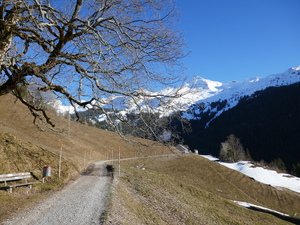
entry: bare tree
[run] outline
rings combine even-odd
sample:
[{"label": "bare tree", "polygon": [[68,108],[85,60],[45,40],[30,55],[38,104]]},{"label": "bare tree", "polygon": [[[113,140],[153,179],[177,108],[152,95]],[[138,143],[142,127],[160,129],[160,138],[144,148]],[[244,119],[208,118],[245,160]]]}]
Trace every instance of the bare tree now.
[{"label": "bare tree", "polygon": [[[178,16],[173,2],[168,0],[76,0],[1,0],[0,5],[0,96],[11,92],[24,104],[29,108],[34,116],[41,119],[54,126],[45,110],[24,97],[24,88],[27,94],[33,90],[28,87],[34,85],[39,92],[53,92],[60,98],[65,98],[72,106],[93,107],[101,108],[106,113],[109,121],[110,113],[115,110],[115,106],[107,100],[112,96],[125,96],[137,105],[136,109],[141,110],[145,108],[140,106],[142,100],[149,112],[152,105],[146,103],[153,98],[166,102],[166,97],[162,94],[152,94],[144,89],[150,90],[158,85],[172,85],[179,81],[181,77],[179,60],[184,56],[182,38],[181,34],[172,27]],[[178,90],[167,97],[174,97],[178,96]],[[115,114],[122,121],[126,122],[126,118]]]},{"label": "bare tree", "polygon": [[231,162],[235,162],[245,160],[247,159],[245,151],[240,141],[241,140],[232,134],[228,136],[226,141],[221,143],[219,157],[222,161]]}]

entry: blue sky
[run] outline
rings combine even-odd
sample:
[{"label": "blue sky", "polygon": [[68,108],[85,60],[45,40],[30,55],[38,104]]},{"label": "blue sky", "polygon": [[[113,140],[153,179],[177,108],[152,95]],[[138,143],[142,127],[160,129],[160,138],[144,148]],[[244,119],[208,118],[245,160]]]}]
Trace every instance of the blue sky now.
[{"label": "blue sky", "polygon": [[183,32],[187,46],[185,51],[190,51],[189,56],[183,60],[189,76],[200,76],[204,78],[225,83],[233,80],[242,81],[251,77],[265,77],[271,74],[283,72],[292,67],[300,66],[300,0],[176,0],[178,10],[181,12],[181,17],[176,27]]}]

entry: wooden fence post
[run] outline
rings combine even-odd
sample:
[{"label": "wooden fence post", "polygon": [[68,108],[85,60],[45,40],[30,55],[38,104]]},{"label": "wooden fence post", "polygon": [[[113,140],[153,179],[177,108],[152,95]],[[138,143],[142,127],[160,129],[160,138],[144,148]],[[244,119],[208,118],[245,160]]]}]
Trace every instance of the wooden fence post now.
[{"label": "wooden fence post", "polygon": [[120,177],[120,145],[118,148],[118,155],[119,153],[118,158],[118,168],[119,172],[118,170],[119,174]]}]

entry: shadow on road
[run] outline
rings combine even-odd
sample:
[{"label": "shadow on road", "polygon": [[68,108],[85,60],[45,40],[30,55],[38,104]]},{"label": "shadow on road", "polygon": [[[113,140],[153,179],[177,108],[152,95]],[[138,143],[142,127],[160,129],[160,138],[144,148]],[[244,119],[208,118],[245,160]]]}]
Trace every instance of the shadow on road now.
[{"label": "shadow on road", "polygon": [[107,165],[103,163],[104,164],[97,165],[94,163],[92,163],[85,169],[81,175],[84,176],[108,176],[113,177],[114,175],[114,167],[111,165]]}]

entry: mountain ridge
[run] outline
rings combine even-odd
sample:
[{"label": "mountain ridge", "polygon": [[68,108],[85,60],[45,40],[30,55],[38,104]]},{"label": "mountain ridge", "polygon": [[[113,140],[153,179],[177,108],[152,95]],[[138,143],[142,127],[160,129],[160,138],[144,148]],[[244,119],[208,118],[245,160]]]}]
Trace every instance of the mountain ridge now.
[{"label": "mountain ridge", "polygon": [[[156,99],[150,99],[162,120],[166,119],[168,115],[176,112],[182,118],[189,121],[191,129],[191,133],[185,133],[182,123],[176,118],[168,117],[168,126],[166,130],[176,130],[174,137],[176,143],[183,143],[192,149],[197,149],[202,154],[211,154],[218,157],[221,142],[225,141],[227,136],[233,134],[240,139],[245,148],[249,150],[255,161],[265,160],[269,163],[279,158],[284,160],[289,171],[300,162],[297,160],[300,156],[297,152],[297,137],[299,131],[297,127],[298,122],[298,117],[289,117],[289,110],[294,112],[297,116],[298,98],[294,96],[300,95],[294,85],[300,82],[300,66],[288,69],[284,72],[267,76],[263,78],[256,77],[247,79],[242,82],[234,81],[225,84],[217,81],[212,81],[198,76],[194,77],[192,81],[185,83],[182,87],[181,93],[187,93],[180,98],[167,100],[168,104],[164,105],[156,105]],[[128,116],[129,121],[135,113],[135,107],[123,97],[116,97],[112,99],[115,103],[119,102],[119,113],[123,116]],[[91,115],[89,119],[98,122],[103,122],[106,118],[105,114]],[[179,90],[170,87],[153,94],[171,94]],[[286,110],[283,112],[277,102],[281,102],[282,105],[286,104]],[[131,130],[127,130],[128,134],[137,135],[142,135]],[[179,136],[182,139],[176,139],[175,135]],[[143,100],[139,102],[143,106]],[[107,125],[101,128],[107,129]],[[291,95],[290,90],[294,90]],[[273,116],[278,114],[278,118]],[[289,152],[288,156],[284,152]],[[263,117],[262,121],[258,120]]]},{"label": "mountain ridge", "polygon": [[[293,67],[282,73],[270,75],[264,78],[254,77],[256,78],[249,78],[242,82],[232,81],[228,83],[223,84],[219,82],[215,82],[216,86],[214,86],[208,90],[210,93],[213,92],[212,96],[195,101],[194,105],[195,104],[201,105],[202,111],[212,110],[214,107],[209,107],[213,102],[222,101],[227,101],[226,107],[221,112],[219,111],[218,115],[227,110],[237,105],[240,99],[246,96],[252,95],[255,91],[263,90],[269,87],[275,87],[289,85],[295,83],[300,82],[300,66],[297,67]],[[193,107],[193,104],[183,115],[187,119],[194,119],[193,113],[194,113],[196,109],[190,108]],[[212,81],[206,80],[208,82]]]},{"label": "mountain ridge", "polygon": [[[223,112],[237,105],[238,101],[245,96],[252,95],[255,91],[263,90],[269,87],[275,87],[289,85],[295,83],[300,82],[300,65],[289,69],[284,72],[276,74],[273,74],[263,78],[259,77],[249,78],[242,82],[236,81],[231,81],[227,83],[222,83],[217,81],[213,81],[197,76],[194,77],[191,81],[184,83],[182,87],[178,88],[170,88],[170,87],[154,92],[148,92],[154,95],[170,95],[178,91],[182,96],[174,99],[166,97],[167,104],[163,105],[159,105],[159,102],[154,98],[139,100],[139,106],[144,107],[144,101],[151,102],[155,112],[157,112],[163,117],[179,111],[183,112],[183,117],[188,120],[195,119],[199,119],[194,115],[198,111],[215,111],[214,107],[211,106],[213,102],[226,101],[226,104],[221,111],[219,109],[213,120]],[[132,100],[122,96],[112,96],[108,101],[108,103],[113,104],[115,109],[118,109],[120,114],[124,115],[136,112],[137,106],[133,104]],[[57,107],[59,112],[63,113],[69,110],[69,107],[58,104]],[[106,114],[100,114],[95,120],[102,121],[106,119]],[[81,108],[78,108],[79,111],[85,111]],[[195,105],[199,105],[201,107],[195,108]]]},{"label": "mountain ridge", "polygon": [[[253,159],[257,162],[263,160],[269,163],[275,160],[282,159],[286,165],[289,172],[295,166],[300,164],[299,160],[300,156],[299,148],[300,130],[300,97],[300,82],[285,86],[271,87],[258,91],[251,95],[242,97],[236,106],[225,111],[220,115],[212,120],[216,112],[213,113],[209,111],[197,115],[202,119],[192,119],[190,122],[193,132],[187,134],[183,132],[179,131],[186,145],[193,149],[198,149],[201,154],[211,154],[215,156],[219,155],[221,142],[224,142],[229,135],[233,134],[240,139],[245,149],[248,149]],[[216,107],[222,103],[215,103]],[[210,121],[209,127],[205,125]],[[299,171],[295,175],[300,176]]]}]

